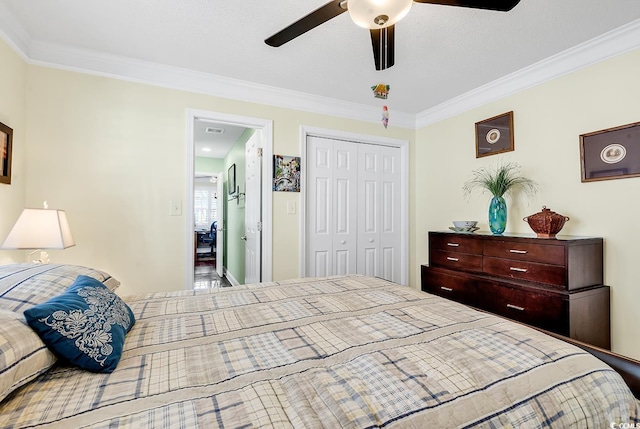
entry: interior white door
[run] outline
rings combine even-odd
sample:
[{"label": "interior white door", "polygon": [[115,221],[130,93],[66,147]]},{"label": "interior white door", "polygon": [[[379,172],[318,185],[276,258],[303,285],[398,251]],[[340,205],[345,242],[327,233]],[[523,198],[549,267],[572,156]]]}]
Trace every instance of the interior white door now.
[{"label": "interior white door", "polygon": [[261,211],[261,196],[262,182],[261,184],[262,170],[261,135],[260,131],[256,131],[253,135],[247,142],[245,147],[246,155],[245,212],[245,283],[256,283],[261,281]]},{"label": "interior white door", "polygon": [[397,147],[374,145],[319,137],[309,136],[307,140],[307,159],[305,255],[305,274],[309,276],[320,276],[357,273],[381,277],[398,282],[402,281],[401,254],[402,237],[401,224],[401,150]]},{"label": "interior white door", "polygon": [[224,272],[224,227],[224,201],[225,201],[223,184],[224,182],[224,173],[217,173],[217,179],[216,186],[217,184],[216,194],[217,202],[216,219],[217,223],[216,230],[216,271],[219,277],[223,278]]},{"label": "interior white door", "polygon": [[332,139],[309,137],[307,143],[307,192],[305,212],[307,216],[305,238],[307,245],[305,267],[307,276],[320,276],[356,273],[357,212],[354,208],[356,196],[357,176],[357,144],[350,142],[339,142],[338,146]]}]

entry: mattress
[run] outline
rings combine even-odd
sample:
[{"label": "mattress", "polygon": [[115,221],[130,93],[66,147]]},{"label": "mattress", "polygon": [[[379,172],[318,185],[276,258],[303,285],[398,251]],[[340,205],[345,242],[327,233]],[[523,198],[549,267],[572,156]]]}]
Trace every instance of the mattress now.
[{"label": "mattress", "polygon": [[147,294],[124,297],[137,319],[126,337],[123,354],[115,371],[106,374],[83,371],[60,362],[13,392],[0,405],[0,428],[38,427],[93,428],[204,428],[275,427],[279,428],[466,427],[613,427],[617,424],[640,424],[639,404],[617,373],[587,352],[523,325],[381,279],[357,275],[302,279],[238,286],[218,290]]}]

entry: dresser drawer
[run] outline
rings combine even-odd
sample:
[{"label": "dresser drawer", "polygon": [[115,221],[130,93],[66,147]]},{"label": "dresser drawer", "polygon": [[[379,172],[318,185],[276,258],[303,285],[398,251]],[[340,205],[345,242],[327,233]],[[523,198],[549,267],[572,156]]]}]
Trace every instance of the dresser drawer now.
[{"label": "dresser drawer", "polygon": [[488,257],[483,257],[483,273],[509,278],[536,282],[556,285],[563,289],[566,281],[566,271],[564,267],[507,259]]},{"label": "dresser drawer", "polygon": [[426,266],[422,266],[421,271],[422,277],[421,282],[423,291],[427,292],[469,305],[475,305],[477,288],[475,280],[468,277],[456,275],[450,272],[445,272],[436,268]]},{"label": "dresser drawer", "polygon": [[491,283],[485,283],[477,287],[482,290],[481,307],[496,314],[531,325],[563,334],[568,336],[568,301],[564,299],[562,295],[545,294],[532,292]]},{"label": "dresser drawer", "polygon": [[471,236],[460,234],[430,234],[429,239],[430,253],[436,250],[445,251],[452,251],[462,253],[482,255],[483,247],[482,241]]},{"label": "dresser drawer", "polygon": [[487,240],[484,244],[484,248],[483,252],[485,256],[504,258],[549,264],[565,266],[565,249],[563,246],[516,242],[512,241],[503,241]]},{"label": "dresser drawer", "polygon": [[442,266],[451,269],[469,271],[482,272],[483,260],[481,255],[442,251],[433,251],[431,254],[430,263],[434,266]]}]

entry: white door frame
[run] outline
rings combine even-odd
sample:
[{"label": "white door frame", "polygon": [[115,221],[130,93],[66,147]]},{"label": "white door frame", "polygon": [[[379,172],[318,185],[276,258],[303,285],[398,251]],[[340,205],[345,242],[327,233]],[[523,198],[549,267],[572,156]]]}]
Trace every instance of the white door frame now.
[{"label": "white door frame", "polygon": [[306,271],[305,263],[306,259],[306,200],[307,196],[305,192],[306,186],[307,136],[311,135],[316,136],[362,143],[398,147],[401,153],[401,183],[400,187],[401,197],[401,213],[400,217],[401,223],[401,251],[400,284],[408,285],[409,275],[409,167],[409,141],[405,140],[362,134],[346,132],[337,130],[305,126],[301,126],[300,130],[301,160],[301,173],[300,234],[300,272],[302,276]]},{"label": "white door frame", "polygon": [[185,173],[185,197],[186,201],[184,206],[185,222],[185,289],[192,290],[194,282],[194,257],[192,249],[194,248],[194,180],[194,119],[204,119],[220,123],[262,130],[263,140],[262,177],[262,273],[262,281],[271,281],[272,277],[272,202],[271,187],[273,147],[273,121],[218,112],[187,108],[186,113]]}]

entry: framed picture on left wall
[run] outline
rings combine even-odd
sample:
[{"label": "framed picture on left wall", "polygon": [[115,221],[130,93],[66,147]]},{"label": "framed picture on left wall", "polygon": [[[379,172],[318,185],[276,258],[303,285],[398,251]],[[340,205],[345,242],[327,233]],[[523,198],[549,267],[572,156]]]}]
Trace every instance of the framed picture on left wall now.
[{"label": "framed picture on left wall", "polygon": [[11,174],[12,154],[13,150],[12,146],[13,130],[9,127],[1,123],[0,124],[0,183],[9,184],[11,183]]}]

